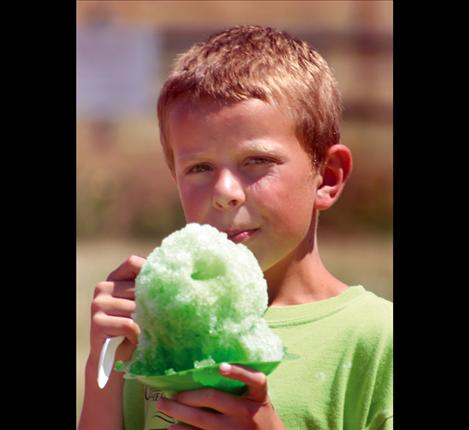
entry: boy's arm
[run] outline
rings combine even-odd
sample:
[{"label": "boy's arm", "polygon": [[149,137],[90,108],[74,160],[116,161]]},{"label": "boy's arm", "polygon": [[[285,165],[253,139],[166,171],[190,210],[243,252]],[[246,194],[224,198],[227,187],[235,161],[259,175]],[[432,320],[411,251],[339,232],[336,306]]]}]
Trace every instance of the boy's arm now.
[{"label": "boy's arm", "polygon": [[97,381],[98,364],[96,359],[89,357],[85,369],[85,392],[82,410],[79,423],[78,430],[98,429],[103,430],[122,430],[123,426],[122,399],[123,381],[123,374],[112,372],[106,386],[102,389],[98,388]]},{"label": "boy's arm", "polygon": [[285,427],[276,413],[268,396],[267,383],[267,378],[263,373],[238,365],[230,365],[222,364],[219,371],[223,376],[244,382],[249,389],[244,396],[238,396],[211,389],[205,389],[183,392],[176,395],[175,400],[161,398],[156,402],[159,410],[181,422],[195,427],[192,427],[182,424],[176,424],[169,428],[176,430],[187,430],[195,428],[203,430],[237,430],[241,429],[274,430],[285,430]]},{"label": "boy's arm", "polygon": [[135,309],[135,279],[146,259],[137,256],[131,256],[108,276],[107,280],[98,284],[95,289],[91,310],[90,352],[85,369],[85,382],[84,399],[79,423],[78,430],[123,430],[123,389],[124,381],[123,374],[113,371],[104,389],[99,388],[97,382],[99,357],[102,346],[107,337],[124,335],[126,338],[116,351],[116,359],[125,361],[130,359],[138,340],[139,327],[130,317]]}]

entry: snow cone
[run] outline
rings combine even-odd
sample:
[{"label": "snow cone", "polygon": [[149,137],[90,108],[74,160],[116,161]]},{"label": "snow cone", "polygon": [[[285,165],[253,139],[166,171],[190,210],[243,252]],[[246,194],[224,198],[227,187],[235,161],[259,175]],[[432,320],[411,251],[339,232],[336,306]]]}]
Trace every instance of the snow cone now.
[{"label": "snow cone", "polygon": [[151,252],[135,281],[136,287],[135,293],[136,309],[132,317],[139,324],[141,331],[138,344],[131,360],[125,366],[129,377],[135,376],[170,375],[191,369],[196,369],[221,363],[278,362],[283,358],[284,352],[280,338],[272,332],[263,318],[268,301],[266,280],[253,253],[243,244],[230,241],[226,234],[209,225],[191,223],[168,236]]}]

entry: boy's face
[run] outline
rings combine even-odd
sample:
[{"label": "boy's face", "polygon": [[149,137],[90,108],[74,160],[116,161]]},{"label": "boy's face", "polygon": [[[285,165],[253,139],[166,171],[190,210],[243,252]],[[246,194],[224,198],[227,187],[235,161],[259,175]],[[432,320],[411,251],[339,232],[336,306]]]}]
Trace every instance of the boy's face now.
[{"label": "boy's face", "polygon": [[222,104],[211,101],[203,101],[193,104],[178,100],[171,108],[168,117],[168,138],[174,154],[174,175],[187,222],[208,223],[227,233],[232,241],[244,243],[256,256],[264,272],[286,258],[291,258],[298,249],[306,246],[312,222],[316,191],[321,182],[322,178],[314,172],[310,158],[296,137],[291,119],[269,104],[256,99],[251,99],[245,102]]}]

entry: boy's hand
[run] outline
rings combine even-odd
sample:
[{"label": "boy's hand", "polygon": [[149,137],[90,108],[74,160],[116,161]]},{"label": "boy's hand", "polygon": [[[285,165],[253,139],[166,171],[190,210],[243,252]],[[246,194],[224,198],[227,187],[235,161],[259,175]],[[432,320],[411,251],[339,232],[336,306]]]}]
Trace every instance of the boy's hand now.
[{"label": "boy's hand", "polygon": [[[174,400],[160,398],[157,402],[157,406],[160,411],[186,424],[178,424],[170,426],[169,429],[178,430],[200,429],[205,430],[286,430],[268,398],[267,385],[267,377],[262,373],[242,366],[221,364],[220,373],[224,376],[243,382],[249,387],[246,395],[238,396],[226,393],[213,389],[203,389],[179,393]],[[213,410],[205,410],[199,408],[209,408]]]},{"label": "boy's hand", "polygon": [[131,358],[132,353],[136,346],[140,330],[137,324],[130,318],[135,309],[135,278],[145,262],[144,258],[137,256],[131,256],[109,275],[106,281],[100,283],[96,286],[91,307],[91,331],[90,340],[91,344],[90,357],[97,362],[103,343],[107,337],[123,335],[127,338],[117,349],[116,360],[127,360]]}]

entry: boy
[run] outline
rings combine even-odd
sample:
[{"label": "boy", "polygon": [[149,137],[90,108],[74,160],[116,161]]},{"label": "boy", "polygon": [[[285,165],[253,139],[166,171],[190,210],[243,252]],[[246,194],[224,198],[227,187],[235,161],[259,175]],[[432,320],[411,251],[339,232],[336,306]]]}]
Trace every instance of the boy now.
[{"label": "boy", "polygon": [[134,309],[134,280],[145,260],[133,255],[96,287],[92,308],[91,347],[86,367],[85,394],[79,429],[122,429],[146,429],[165,428],[177,421],[172,429],[248,429],[387,430],[392,428],[392,304],[357,286],[349,287],[328,272],[319,256],[316,231],[319,212],[332,206],[339,197],[351,172],[352,160],[350,150],[340,143],[340,97],[330,70],[325,61],[305,43],[272,29],[255,26],[239,26],[214,35],[205,43],[197,44],[179,58],[159,97],[158,114],[161,140],[167,162],[177,187],[187,222],[208,223],[227,233],[232,241],[244,243],[257,257],[268,284],[269,306],[265,316],[270,326],[282,339],[290,354],[269,377],[247,368],[225,364],[219,367],[223,375],[247,383],[247,393],[240,397],[213,390],[199,390],[181,393],[171,400],[130,381],[123,381],[122,375],[114,372],[104,390],[99,390],[96,383],[98,357],[104,340],[108,336],[126,335],[126,340],[118,349],[117,359],[128,360],[137,342],[139,328],[130,317]]}]

